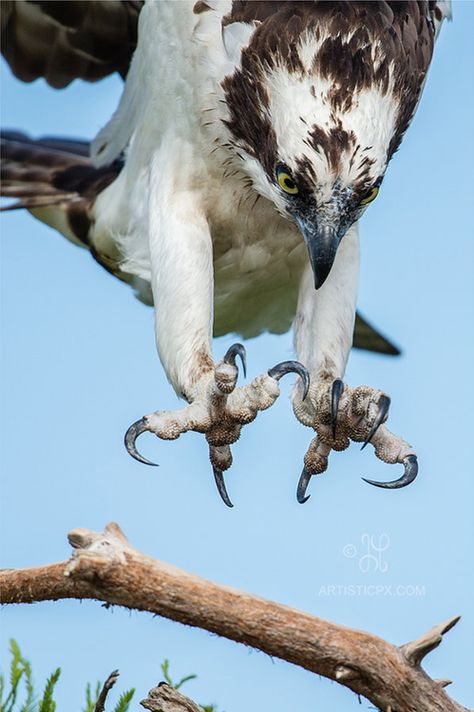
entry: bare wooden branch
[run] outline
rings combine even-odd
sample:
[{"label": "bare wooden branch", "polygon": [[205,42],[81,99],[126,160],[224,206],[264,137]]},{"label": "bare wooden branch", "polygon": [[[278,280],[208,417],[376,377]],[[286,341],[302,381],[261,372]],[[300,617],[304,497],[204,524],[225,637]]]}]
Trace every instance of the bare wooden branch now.
[{"label": "bare wooden branch", "polygon": [[443,635],[453,628],[460,619],[460,616],[456,616],[443,623],[436,625],[426,633],[418,639],[402,646],[400,649],[405,658],[412,666],[416,667],[420,665],[424,657],[438,647],[442,640]]},{"label": "bare wooden branch", "polygon": [[439,682],[432,680],[421,668],[420,663],[424,656],[441,642],[443,635],[457,622],[457,618],[438,626],[414,643],[409,643],[399,648],[371,634],[346,628],[293,609],[225,586],[221,586],[144,555],[132,547],[116,524],[109,524],[103,534],[77,528],[68,535],[74,550],[70,561],[36,568],[0,572],[0,603],[27,603],[68,598],[87,598],[150,612],[186,624],[198,627],[252,647],[334,680],[368,699],[385,712],[467,712],[465,708],[450,699]]},{"label": "bare wooden branch", "polygon": [[97,702],[95,706],[94,712],[105,712],[105,705],[107,697],[109,692],[118,680],[119,674],[118,670],[114,670],[108,677],[103,686],[98,698]]},{"label": "bare wooden branch", "polygon": [[205,712],[202,708],[190,699],[172,687],[167,684],[162,682],[156,687],[149,691],[148,697],[140,702],[142,706],[151,712]]}]

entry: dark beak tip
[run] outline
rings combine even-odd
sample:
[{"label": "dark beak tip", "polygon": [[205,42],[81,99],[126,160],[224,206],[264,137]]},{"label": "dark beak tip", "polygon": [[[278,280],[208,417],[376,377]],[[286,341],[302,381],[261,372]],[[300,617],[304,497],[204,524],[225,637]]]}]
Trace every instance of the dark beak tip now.
[{"label": "dark beak tip", "polygon": [[314,284],[315,290],[319,290],[323,286],[327,279],[331,271],[332,263],[328,270],[327,265],[324,265],[324,269],[319,269],[316,267],[313,268],[314,274]]},{"label": "dark beak tip", "polygon": [[326,225],[320,228],[306,227],[303,223],[300,227],[306,243],[314,276],[314,284],[316,291],[322,287],[329,275],[333,266],[340,241],[337,231],[332,226]]}]

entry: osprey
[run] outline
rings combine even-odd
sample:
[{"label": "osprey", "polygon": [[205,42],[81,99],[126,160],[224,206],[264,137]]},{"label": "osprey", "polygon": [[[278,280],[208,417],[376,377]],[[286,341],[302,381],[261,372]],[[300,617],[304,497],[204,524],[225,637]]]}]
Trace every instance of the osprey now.
[{"label": "osprey", "polygon": [[[243,425],[274,403],[279,394],[279,379],[290,370],[299,374],[292,399],[295,416],[316,433],[307,451],[297,490],[298,502],[305,503],[310,476],[325,471],[331,450],[346,450],[351,440],[373,445],[381,461],[404,464],[404,475],[390,482],[367,482],[385,488],[400,488],[415,480],[418,468],[415,450],[385,426],[391,399],[375,387],[344,385],[343,378],[354,332],[359,258],[358,221],[379,192],[387,166],[416,110],[441,24],[451,11],[444,1],[302,2],[206,0],[174,2],[6,2],[1,5],[3,53],[17,77],[29,81],[41,76],[58,89],[78,77],[92,82],[118,70],[126,78],[122,98],[113,116],[89,147],[85,142],[56,139],[33,140],[11,131],[3,135],[3,195],[20,199],[13,207],[22,207],[87,249],[108,271],[132,285],[140,299],[154,305],[157,350],[169,381],[188,406],[173,412],[157,411],[134,422],[125,435],[126,448],[135,459],[153,465],[137,452],[135,441],[144,430],[170,440],[191,429],[206,434],[216,484],[225,503],[231,506],[222,474],[232,463],[230,445],[238,439]],[[212,356],[212,336],[232,332],[248,337],[267,331],[282,333],[293,323],[297,361],[282,362],[243,387],[237,387],[239,356],[245,373],[245,348],[235,343],[217,363]],[[393,353],[392,347],[358,317],[355,345]]]}]

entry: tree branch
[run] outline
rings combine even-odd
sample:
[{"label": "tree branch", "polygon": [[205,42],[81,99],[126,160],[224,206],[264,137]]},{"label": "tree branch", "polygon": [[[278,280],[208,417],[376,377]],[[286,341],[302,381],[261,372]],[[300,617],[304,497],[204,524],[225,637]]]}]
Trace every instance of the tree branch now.
[{"label": "tree branch", "polygon": [[105,712],[105,705],[108,694],[117,681],[119,676],[118,670],[114,670],[108,677],[103,686],[96,703],[94,710],[94,712]]},{"label": "tree branch", "polygon": [[166,683],[162,682],[156,687],[149,691],[147,698],[140,702],[141,706],[152,712],[204,712],[202,708],[190,699]]},{"label": "tree branch", "polygon": [[0,603],[27,603],[68,598],[88,598],[139,610],[148,611],[182,623],[201,628],[260,650],[336,681],[368,699],[384,712],[468,712],[465,708],[450,699],[443,689],[448,680],[434,681],[420,667],[423,657],[440,644],[445,633],[457,622],[458,617],[436,627],[416,641],[399,648],[371,634],[343,627],[296,610],[225,586],[221,586],[144,555],[130,545],[118,525],[111,523],[102,534],[79,528],[69,533],[69,541],[74,550],[70,561],[37,568],[0,571]]}]

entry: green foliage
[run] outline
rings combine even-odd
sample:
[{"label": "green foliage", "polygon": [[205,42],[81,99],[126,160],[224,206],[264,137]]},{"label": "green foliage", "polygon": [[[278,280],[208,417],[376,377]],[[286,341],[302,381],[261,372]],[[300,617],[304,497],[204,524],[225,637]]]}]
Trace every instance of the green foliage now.
[{"label": "green foliage", "polygon": [[[40,699],[35,693],[30,662],[23,657],[16,641],[12,639],[10,643],[11,662],[8,679],[0,672],[0,712],[56,712],[56,703],[54,699],[54,691],[62,671],[58,667],[48,678]],[[96,705],[102,689],[102,684],[98,681],[93,689],[89,682],[86,687],[86,703],[81,712],[95,712]],[[162,675],[166,683],[178,691],[185,683],[196,678],[194,674],[184,676],[178,682],[174,682],[171,677],[169,660],[165,659],[161,666]],[[133,688],[121,694],[121,695],[112,712],[129,712],[130,705],[135,692]],[[215,705],[202,705],[204,712],[218,712]]]},{"label": "green foliage", "polygon": [[[162,674],[165,682],[172,687],[178,691],[185,683],[189,681],[197,678],[197,675],[193,674],[183,677],[179,682],[175,683],[172,679],[170,675],[169,668],[169,660],[165,659],[161,665]],[[203,708],[204,712],[217,712],[217,707],[214,705],[199,705]]]},{"label": "green foliage", "polygon": [[97,701],[101,690],[101,683],[97,681],[94,693],[92,691],[91,683],[87,683],[86,690],[86,705],[81,712],[94,712]]},{"label": "green foliage", "polygon": [[[17,643],[12,639],[10,642],[10,651],[12,656],[9,679],[10,687],[8,695],[6,691],[6,681],[4,675],[0,673],[0,712],[12,712],[17,709],[20,712],[36,712],[38,708],[35,700],[30,663],[23,657]],[[24,680],[25,699],[19,708],[17,705],[17,701],[20,690],[20,681]]]},{"label": "green foliage", "polygon": [[134,687],[126,692],[122,693],[117,704],[114,709],[114,712],[128,712],[130,703],[135,692]]},{"label": "green foliage", "polygon": [[61,670],[58,667],[50,676],[47,681],[43,695],[42,699],[39,705],[39,712],[55,712],[56,708],[56,704],[53,699],[53,694],[54,688],[59,678]]},{"label": "green foliage", "polygon": [[177,683],[173,682],[170,676],[169,671],[169,660],[165,659],[161,665],[162,674],[166,683],[178,691],[182,686],[182,685],[191,680],[197,677],[195,674],[188,675],[184,677]]},{"label": "green foliage", "polygon": [[[0,673],[0,712],[56,712],[56,703],[54,699],[54,691],[61,672],[59,667],[48,678],[42,695],[39,700],[35,694],[30,663],[23,657],[16,641],[12,639],[10,643],[11,661],[8,683],[4,675]],[[86,704],[82,712],[94,712],[102,687],[101,683],[97,682],[94,691],[89,683],[86,687]],[[112,712],[128,712],[135,690],[131,689],[123,693]]]}]

